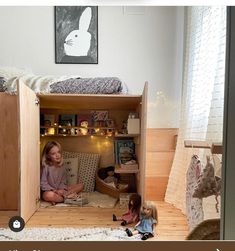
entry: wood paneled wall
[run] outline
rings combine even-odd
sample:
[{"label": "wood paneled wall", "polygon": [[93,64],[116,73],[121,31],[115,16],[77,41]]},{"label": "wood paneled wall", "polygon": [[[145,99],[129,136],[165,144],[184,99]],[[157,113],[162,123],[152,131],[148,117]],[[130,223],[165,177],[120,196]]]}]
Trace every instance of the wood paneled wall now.
[{"label": "wood paneled wall", "polygon": [[178,130],[177,128],[147,128],[147,145],[146,168],[145,193],[146,200],[163,201],[165,196],[166,189],[171,168],[175,152]]}]

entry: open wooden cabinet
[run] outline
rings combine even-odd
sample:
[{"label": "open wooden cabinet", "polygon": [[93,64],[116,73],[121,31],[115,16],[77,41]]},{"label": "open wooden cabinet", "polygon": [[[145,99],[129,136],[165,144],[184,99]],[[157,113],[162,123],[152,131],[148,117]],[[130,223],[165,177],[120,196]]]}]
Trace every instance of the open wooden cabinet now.
[{"label": "open wooden cabinet", "polygon": [[[136,153],[139,169],[136,175],[136,191],[144,198],[145,182],[146,138],[146,124],[147,82],[145,85],[144,90],[142,95],[129,95],[123,94],[113,95],[55,94],[37,95],[23,83],[19,81],[17,95],[11,95],[4,93],[0,93],[0,112],[2,124],[0,131],[0,210],[17,210],[18,214],[27,222],[28,220],[40,206],[40,159],[41,151],[46,142],[52,140],[59,141],[64,151],[90,152],[100,153],[101,157],[99,166],[103,167],[114,164],[115,160],[114,151],[114,140],[122,138],[133,139],[136,146]],[[115,129],[121,128],[123,120],[127,119],[130,113],[135,112],[139,114],[140,122],[140,131],[136,134],[121,134],[115,133],[109,137],[106,135],[64,135],[55,133],[60,128],[55,125],[53,134],[44,134],[40,136],[40,114],[54,114],[56,119],[61,114],[86,114],[93,110],[103,110],[108,111],[110,118],[115,121]]]},{"label": "open wooden cabinet", "polygon": [[1,151],[0,156],[1,161],[0,168],[1,173],[0,190],[0,210],[17,210],[19,215],[27,221],[39,207],[40,189],[40,155],[39,146],[40,142],[39,125],[39,107],[35,93],[21,82],[18,86],[18,93],[16,96],[3,93],[2,92],[0,97],[1,103],[1,107],[0,111],[2,124],[0,131],[1,136],[0,147]]}]

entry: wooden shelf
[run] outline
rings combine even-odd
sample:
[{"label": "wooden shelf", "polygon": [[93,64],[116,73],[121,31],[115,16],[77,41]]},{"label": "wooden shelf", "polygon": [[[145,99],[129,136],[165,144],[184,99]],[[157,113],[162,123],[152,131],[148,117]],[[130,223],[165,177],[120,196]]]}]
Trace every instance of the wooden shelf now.
[{"label": "wooden shelf", "polygon": [[65,137],[63,136],[72,137],[82,137],[93,136],[98,137],[96,136],[100,137],[117,138],[131,138],[139,136],[140,135],[129,134],[128,136],[128,134],[121,136],[117,135],[113,135],[111,136],[104,134],[106,135],[96,134],[88,134],[84,135],[80,134],[73,135],[69,134],[42,134],[39,136],[44,137]]},{"label": "wooden shelf", "polygon": [[120,165],[115,165],[115,169],[114,172],[117,173],[138,173],[139,171],[139,169],[135,169],[131,170],[133,169],[128,169],[128,166],[124,168],[121,168]]},{"label": "wooden shelf", "polygon": [[63,128],[62,129],[86,129],[90,130],[88,129],[99,129],[104,130],[102,129],[107,130],[114,130],[117,128],[109,127],[90,127],[84,128],[86,127],[72,126],[64,126],[60,125],[58,126],[40,126],[40,128],[45,129],[54,128],[59,129]]},{"label": "wooden shelf", "polygon": [[[58,130],[64,129],[68,130],[72,129],[76,130],[85,129],[87,128],[75,126],[65,126],[57,125],[55,126],[40,126],[40,129],[46,129],[50,130],[51,129],[55,129],[54,131],[56,132],[52,133],[46,133],[46,131],[43,135],[41,132],[41,136],[44,137],[50,136],[51,137],[61,137],[68,136],[72,137],[89,136],[100,136],[104,137],[121,138],[130,138],[137,137],[140,135],[138,134],[115,134],[114,131],[118,129],[117,128],[105,127],[88,127],[87,130],[88,130],[87,134],[81,134],[83,133],[76,134],[62,133],[58,133]],[[94,133],[91,132],[91,130],[97,130],[95,129],[103,130],[104,134]],[[107,134],[107,131],[111,131],[110,130],[114,133],[111,135]],[[89,131],[90,129],[90,133]]]},{"label": "wooden shelf", "polygon": [[140,135],[138,134],[117,134],[113,136],[121,138],[132,137],[136,137]]},{"label": "wooden shelf", "polygon": [[79,135],[63,134],[42,134],[39,136],[44,137],[102,137],[113,138],[114,136],[103,135],[93,134],[95,135],[89,134],[84,135],[80,134]]},{"label": "wooden shelf", "polygon": [[129,95],[123,94],[114,95],[110,94],[106,95],[92,94],[43,94],[38,96],[40,99],[40,108],[65,109],[71,109],[78,108],[84,110],[88,110],[93,109],[91,110],[108,109],[107,108],[114,110],[134,110],[141,104],[142,100],[142,95]]}]

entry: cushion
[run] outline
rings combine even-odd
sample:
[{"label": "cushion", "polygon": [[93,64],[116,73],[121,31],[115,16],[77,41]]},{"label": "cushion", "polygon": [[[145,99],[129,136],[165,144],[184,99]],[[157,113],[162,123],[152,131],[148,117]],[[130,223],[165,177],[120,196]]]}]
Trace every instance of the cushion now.
[{"label": "cushion", "polygon": [[90,192],[94,191],[95,185],[95,174],[98,167],[100,156],[100,154],[88,153],[80,153],[81,155],[80,162],[80,166],[78,172],[78,181],[79,183],[83,183],[84,187],[84,192]]},{"label": "cushion", "polygon": [[67,176],[67,185],[72,185],[77,184],[78,168],[78,158],[76,157],[74,158],[64,158],[64,166],[66,170]]},{"label": "cushion", "polygon": [[78,158],[80,161],[81,155],[83,153],[77,152],[63,151],[63,156],[64,160],[66,158]]},{"label": "cushion", "polygon": [[221,186],[221,183],[218,177],[215,177],[215,173],[213,164],[210,161],[208,157],[207,162],[207,163],[202,173],[199,177],[197,181],[197,183],[194,189],[193,197],[200,198],[204,198],[212,195],[216,195],[217,196],[219,194]]},{"label": "cushion", "polygon": [[6,81],[12,78],[19,77],[23,76],[23,75],[32,73],[32,71],[28,69],[25,69],[13,67],[0,66],[0,77],[4,78]]}]

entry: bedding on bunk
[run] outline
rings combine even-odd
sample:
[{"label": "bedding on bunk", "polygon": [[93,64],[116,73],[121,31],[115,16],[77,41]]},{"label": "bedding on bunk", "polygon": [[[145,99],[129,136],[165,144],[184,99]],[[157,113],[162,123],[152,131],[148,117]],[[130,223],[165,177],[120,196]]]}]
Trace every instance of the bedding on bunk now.
[{"label": "bedding on bunk", "polygon": [[36,93],[44,94],[51,93],[74,94],[114,94],[127,93],[127,88],[123,84],[119,78],[115,77],[106,77],[86,78],[62,76],[63,77],[43,76],[38,76],[31,73],[25,73],[8,75],[7,78],[1,75],[1,69],[0,72],[0,92],[6,92],[11,94],[15,94],[17,90],[17,84],[19,79]]},{"label": "bedding on bunk", "polygon": [[62,81],[61,81],[51,84],[50,89],[51,87],[51,93],[70,93],[91,94],[110,94],[121,93],[123,89],[122,83],[118,78],[114,77],[99,77],[95,78],[72,78]]}]

